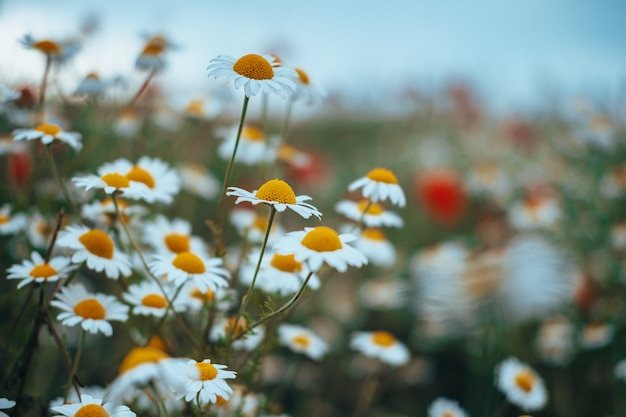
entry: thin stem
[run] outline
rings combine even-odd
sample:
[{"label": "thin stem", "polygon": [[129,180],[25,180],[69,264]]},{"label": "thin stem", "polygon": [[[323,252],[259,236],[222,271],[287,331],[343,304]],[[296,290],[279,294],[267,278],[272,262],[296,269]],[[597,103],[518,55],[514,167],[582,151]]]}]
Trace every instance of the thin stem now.
[{"label": "thin stem", "polygon": [[220,200],[218,206],[217,219],[217,223],[214,231],[217,255],[219,255],[221,250],[222,242],[221,243],[223,228],[224,208],[226,192],[231,176],[235,158],[239,143],[244,123],[249,101],[249,97],[245,95],[237,133],[233,151],[227,167],[220,196]]},{"label": "thin stem", "polygon": [[72,212],[78,215],[80,214],[76,204],[69,191],[66,184],[62,179],[55,161],[53,156],[51,152],[51,144],[45,146],[47,159],[54,177],[59,184],[66,200],[70,206]]},{"label": "thin stem", "polygon": [[366,380],[360,392],[353,416],[354,417],[360,417],[366,415],[370,407],[375,395],[376,390],[378,387],[378,366],[370,371]]},{"label": "thin stem", "polygon": [[47,86],[47,82],[51,67],[52,63],[52,59],[50,55],[46,55],[46,62],[44,72],[40,86],[40,93],[38,105],[38,111],[36,117],[37,119],[37,123],[42,123],[45,119],[45,98]]},{"label": "thin stem", "polygon": [[44,263],[49,263],[50,259],[60,228],[61,227],[64,215],[64,211],[62,208],[59,213],[57,223],[49,244],[44,258]]},{"label": "thin stem", "polygon": [[254,288],[255,283],[258,275],[268,240],[272,225],[276,212],[275,206],[270,206],[270,211],[264,236],[259,257],[251,283],[244,297],[243,297],[241,305],[230,331],[227,340],[227,344],[232,340],[237,328],[237,326],[241,317],[245,312],[248,303]]},{"label": "thin stem", "polygon": [[[83,328],[81,334],[79,341],[72,368],[68,379],[67,386],[69,386],[73,381],[78,369],[78,365],[80,361],[86,337],[86,332]],[[80,398],[80,394],[77,390],[78,398]],[[67,402],[67,394],[65,399]]]},{"label": "thin stem", "polygon": [[157,72],[157,68],[153,68],[148,75],[146,79],[143,83],[139,89],[130,101],[128,105],[128,107],[133,107],[139,99],[147,89],[152,79],[155,75]]}]

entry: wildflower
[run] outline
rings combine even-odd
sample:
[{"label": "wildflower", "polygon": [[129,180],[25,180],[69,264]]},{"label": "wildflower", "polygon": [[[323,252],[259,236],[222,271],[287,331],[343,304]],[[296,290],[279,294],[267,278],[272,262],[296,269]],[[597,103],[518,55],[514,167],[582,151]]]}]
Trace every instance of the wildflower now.
[{"label": "wildflower", "polygon": [[28,240],[33,247],[42,249],[47,247],[55,226],[52,219],[46,218],[39,212],[33,212],[29,217],[27,221],[28,226],[27,227],[26,232]]},{"label": "wildflower", "polygon": [[258,326],[251,330],[250,330],[247,322],[244,317],[240,317],[233,332],[233,326],[235,321],[235,317],[218,319],[211,330],[209,337],[211,341],[215,342],[227,337],[232,333],[235,340],[232,344],[233,349],[250,352],[256,349],[261,343],[265,336],[265,331],[263,326]]},{"label": "wildflower", "polygon": [[361,252],[367,257],[368,261],[377,266],[390,266],[396,261],[396,250],[386,237],[385,233],[380,228],[367,228],[362,230],[359,237],[354,243],[354,247]]},{"label": "wildflower", "polygon": [[[84,218],[89,220],[102,227],[107,227],[116,224],[118,214],[113,201],[111,198],[107,198],[101,201],[96,201],[91,204],[84,204],[81,209],[81,212]],[[125,200],[118,198],[117,203],[120,216],[126,224],[132,224],[131,219],[139,216],[145,214],[145,208],[137,205],[129,205]]]},{"label": "wildflower", "polygon": [[302,353],[314,360],[320,360],[326,353],[328,349],[328,343],[308,328],[302,326],[287,324],[281,324],[277,330],[280,343],[295,352]]},{"label": "wildflower", "polygon": [[227,55],[220,55],[210,61],[208,68],[208,76],[216,78],[225,76],[227,83],[233,80],[235,89],[237,89],[243,86],[246,97],[251,97],[262,91],[265,95],[272,91],[284,98],[296,91],[296,84],[289,77],[297,77],[297,73],[292,69],[281,66],[279,66],[275,57],[267,55],[263,56],[255,54],[248,54],[238,59]]},{"label": "wildflower", "polygon": [[395,279],[382,278],[366,281],[359,288],[359,297],[362,304],[367,308],[372,309],[385,310],[398,308],[404,306],[406,303],[409,292],[409,285],[401,279]]},{"label": "wildflower", "polygon": [[196,119],[202,119],[206,118],[206,113],[204,109],[204,100],[195,99],[197,100],[192,100],[187,104],[183,110],[184,115]]},{"label": "wildflower", "polygon": [[365,176],[356,180],[349,184],[348,191],[354,191],[361,188],[363,197],[370,198],[372,202],[384,201],[388,199],[395,205],[404,207],[406,203],[405,195],[402,189],[399,185],[396,176],[391,170],[383,168],[375,168]]},{"label": "wildflower", "polygon": [[375,332],[354,332],[351,337],[350,346],[354,349],[369,357],[374,357],[387,364],[394,366],[401,366],[409,362],[410,356],[409,352],[406,346],[395,338],[393,335],[385,331],[377,331]]},{"label": "wildflower", "polygon": [[246,388],[242,385],[238,384],[231,385],[233,392],[228,399],[218,396],[216,402],[213,407],[217,417],[228,417],[234,414],[243,417],[252,417],[257,416],[261,403],[263,399],[262,395],[250,392],[246,392]]},{"label": "wildflower", "polygon": [[615,326],[612,324],[599,321],[591,321],[585,324],[584,324],[580,334],[579,341],[580,346],[585,349],[599,349],[609,344],[614,336],[615,330]]},{"label": "wildflower", "polygon": [[154,194],[147,184],[142,181],[132,180],[127,175],[131,170],[134,165],[125,159],[121,158],[113,162],[105,164],[99,167],[97,171],[98,175],[89,175],[81,177],[76,177],[71,180],[79,187],[84,187],[87,191],[93,188],[102,189],[108,194],[112,194],[118,192],[126,198],[133,199],[143,199],[149,202],[154,202]]},{"label": "wildflower", "polygon": [[552,319],[544,321],[540,327],[536,342],[536,347],[540,358],[545,362],[556,365],[564,365],[571,359],[574,353],[574,336],[575,328],[572,322],[565,317],[557,317]]},{"label": "wildflower", "polygon": [[89,72],[79,84],[73,94],[76,95],[85,95],[98,97],[103,95],[109,87],[117,85],[124,85],[125,81],[121,77],[117,77],[110,80],[103,80],[97,72]]},{"label": "wildflower", "polygon": [[612,168],[601,177],[599,181],[599,189],[602,195],[607,198],[618,198],[624,196],[626,193],[626,164],[621,164]]},{"label": "wildflower", "polygon": [[513,227],[519,230],[534,230],[551,227],[561,219],[562,215],[560,207],[557,200],[554,196],[547,194],[531,193],[526,196],[520,201],[513,203],[508,210],[508,215],[509,221]]},{"label": "wildflower", "polygon": [[335,210],[349,219],[355,221],[362,221],[366,227],[403,227],[403,219],[395,213],[384,209],[380,204],[374,203],[367,199],[363,199],[358,201],[344,200],[339,201],[335,206]]},{"label": "wildflower", "polygon": [[176,48],[176,46],[163,35],[156,35],[152,36],[149,36],[139,56],[136,61],[136,67],[141,70],[162,70],[165,66],[165,62],[163,55],[166,50]]},{"label": "wildflower", "polygon": [[196,400],[201,407],[209,403],[214,404],[217,402],[217,396],[228,399],[233,392],[232,388],[227,384],[226,379],[232,379],[236,378],[236,372],[226,370],[226,365],[212,364],[210,359],[206,359],[200,362],[193,360],[187,361],[178,371],[179,377],[185,391],[178,394],[178,398],[184,398],[188,402]]},{"label": "wildflower", "polygon": [[466,184],[468,191],[476,196],[492,198],[496,201],[504,203],[511,193],[513,188],[510,180],[502,169],[494,163],[488,162],[484,162],[472,167],[467,179]]},{"label": "wildflower", "polygon": [[234,290],[227,288],[218,288],[214,291],[210,289],[206,289],[205,291],[201,291],[197,285],[192,281],[187,281],[183,286],[178,297],[184,305],[193,311],[200,311],[208,305],[214,304],[218,311],[226,311],[231,307],[235,298],[234,294]]},{"label": "wildflower", "polygon": [[175,289],[169,286],[164,286],[160,287],[155,281],[145,281],[138,284],[131,285],[123,295],[124,300],[132,305],[132,314],[158,317],[162,317],[168,312],[169,300],[173,302],[172,307],[174,311],[184,311],[186,306],[183,300],[178,297],[174,299],[175,293]]},{"label": "wildflower", "polygon": [[613,248],[621,250],[626,249],[626,221],[621,222],[617,223],[612,226],[610,231],[611,237],[611,244]]},{"label": "wildflower", "polygon": [[54,62],[61,63],[66,61],[71,58],[80,50],[81,46],[77,40],[73,39],[60,40],[46,39],[47,38],[37,40],[30,34],[26,34],[19,42],[26,48],[36,50],[44,54],[46,57]]},{"label": "wildflower", "polygon": [[183,189],[193,194],[208,200],[214,198],[218,193],[220,189],[220,183],[203,165],[191,162],[188,162],[178,166],[178,171],[181,177]]},{"label": "wildflower", "polygon": [[461,178],[457,172],[451,169],[445,168],[431,168],[431,169],[418,173],[415,178],[414,186],[417,196],[427,215],[440,224],[448,226],[457,224],[465,215],[467,203],[467,197],[465,193]]},{"label": "wildflower", "polygon": [[79,403],[70,403],[50,408],[58,416],[77,417],[92,416],[128,417],[135,417],[136,415],[127,405],[117,405],[111,402],[104,403],[102,399],[96,399],[86,394],[82,394]]},{"label": "wildflower", "polygon": [[[15,406],[16,402],[3,397],[1,398],[0,399],[0,410],[4,410],[12,408]],[[7,414],[2,411],[0,411],[0,417],[9,417]]]},{"label": "wildflower", "polygon": [[101,332],[106,336],[111,336],[113,330],[109,321],[126,321],[128,318],[128,307],[118,302],[114,296],[98,293],[90,293],[80,284],[73,284],[67,287],[63,287],[50,304],[64,311],[56,317],[64,325],[72,327],[80,323],[83,330],[93,333]]},{"label": "wildflower", "polygon": [[516,405],[526,411],[535,411],[543,409],[547,402],[547,392],[543,380],[531,367],[515,358],[510,357],[499,364],[496,368],[495,374],[497,387],[503,392],[509,402]]},{"label": "wildflower", "polygon": [[125,174],[130,181],[135,181],[145,184],[149,189],[146,199],[149,202],[155,201],[167,204],[171,203],[174,195],[178,193],[180,189],[180,177],[174,170],[169,167],[167,163],[157,158],[152,158],[144,156],[138,160],[136,164],[130,166]]},{"label": "wildflower", "polygon": [[309,75],[303,70],[301,68],[295,67],[294,69],[297,75],[295,79],[297,87],[296,93],[294,95],[294,100],[300,100],[309,105],[321,100],[325,97],[325,94],[320,90],[315,87],[311,82]]},{"label": "wildflower", "polygon": [[273,245],[275,251],[279,254],[293,254],[296,261],[306,263],[310,271],[316,272],[324,262],[341,272],[346,272],[348,265],[360,267],[368,263],[367,258],[359,251],[347,244],[356,239],[353,235],[347,234],[339,235],[336,231],[326,225],[313,228],[305,227],[304,231],[297,231],[289,233]]},{"label": "wildflower", "polygon": [[53,282],[66,277],[73,269],[70,265],[70,259],[66,257],[60,256],[51,258],[47,263],[39,253],[32,251],[30,260],[26,259],[22,263],[11,266],[7,271],[8,272],[7,279],[21,279],[17,287],[19,289],[32,282],[40,283],[47,282]]},{"label": "wildflower", "polygon": [[230,275],[226,269],[222,268],[222,260],[219,258],[207,258],[196,253],[188,251],[184,251],[173,255],[154,255],[149,263],[150,271],[157,276],[165,275],[167,280],[174,283],[177,288],[189,280],[192,280],[202,292],[210,289],[214,291],[218,288],[229,286],[226,278]]},{"label": "wildflower", "polygon": [[26,223],[27,219],[26,215],[21,213],[11,214],[12,208],[10,204],[5,204],[0,207],[0,235],[11,235],[16,234],[21,231],[26,227]]},{"label": "wildflower", "polygon": [[20,95],[20,93],[16,90],[10,88],[3,85],[0,85],[0,104],[2,104],[19,99]]},{"label": "wildflower", "polygon": [[49,123],[43,123],[31,129],[18,129],[13,132],[13,141],[30,140],[40,140],[45,145],[52,144],[55,139],[62,142],[66,143],[75,150],[79,151],[82,147],[81,139],[82,135],[76,132],[67,132],[61,129],[58,125]]},{"label": "wildflower", "polygon": [[428,417],[468,417],[468,414],[460,407],[456,401],[451,400],[442,397],[437,399],[431,403],[428,409]]},{"label": "wildflower", "polygon": [[[268,221],[267,216],[262,216],[255,210],[247,208],[235,208],[230,213],[230,221],[241,235],[246,237],[248,241],[256,243],[261,243],[264,239]],[[268,238],[268,244],[272,244],[285,234],[284,228],[278,222],[273,222],[270,228],[270,232]]]},{"label": "wildflower", "polygon": [[158,254],[167,255],[175,255],[182,252],[191,252],[201,254],[207,253],[207,247],[203,240],[197,236],[192,235],[192,230],[191,225],[188,221],[179,218],[168,220],[164,215],[158,215],[155,220],[144,225],[144,241],[149,245],[155,249]]},{"label": "wildflower", "polygon": [[[263,163],[272,163],[276,158],[276,150],[268,140],[268,139],[261,129],[251,125],[244,125],[241,132],[236,155],[234,161],[249,165],[257,165]],[[222,141],[217,150],[219,155],[225,160],[229,160],[233,153],[237,137],[238,126],[234,126],[230,131],[227,137]]]},{"label": "wildflower", "polygon": [[233,195],[238,197],[234,204],[242,202],[248,202],[254,205],[262,203],[272,206],[276,211],[283,212],[287,208],[292,210],[307,220],[312,214],[320,219],[322,215],[315,207],[305,202],[312,199],[307,195],[296,196],[290,185],[284,181],[278,179],[274,179],[266,182],[257,190],[251,192],[235,187],[228,187],[229,191],[225,194],[229,196]]},{"label": "wildflower", "polygon": [[141,126],[141,119],[137,111],[132,107],[127,107],[122,110],[114,122],[112,128],[115,133],[120,136],[127,138],[131,138],[135,136],[138,132]]}]

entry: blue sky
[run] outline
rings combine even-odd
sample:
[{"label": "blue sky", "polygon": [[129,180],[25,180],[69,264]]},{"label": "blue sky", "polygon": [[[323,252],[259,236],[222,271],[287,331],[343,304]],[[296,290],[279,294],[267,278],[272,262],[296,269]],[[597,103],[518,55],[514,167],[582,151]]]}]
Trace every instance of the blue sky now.
[{"label": "blue sky", "polygon": [[489,102],[513,108],[539,102],[547,90],[610,96],[624,90],[626,82],[626,2],[615,0],[588,1],[572,0],[488,0],[471,2],[458,0],[390,0],[386,1],[324,0],[305,2],[286,0],[173,1],[169,0],[134,1],[50,0],[0,0],[0,51],[5,58],[0,61],[0,78],[37,81],[40,76],[40,59],[32,52],[21,49],[16,40],[28,31],[36,37],[64,36],[72,34],[82,16],[92,12],[101,16],[101,30],[86,44],[82,53],[67,71],[76,78],[95,68],[105,75],[134,74],[133,62],[142,45],[141,32],[164,32],[182,47],[171,53],[169,68],[161,79],[169,90],[181,96],[210,88],[213,81],[206,78],[208,60],[220,54],[241,55],[249,53],[279,52],[286,63],[305,69],[315,83],[330,91],[339,90],[364,97],[375,97],[386,88],[396,88],[409,81],[424,89],[436,88],[452,77],[474,80]]}]

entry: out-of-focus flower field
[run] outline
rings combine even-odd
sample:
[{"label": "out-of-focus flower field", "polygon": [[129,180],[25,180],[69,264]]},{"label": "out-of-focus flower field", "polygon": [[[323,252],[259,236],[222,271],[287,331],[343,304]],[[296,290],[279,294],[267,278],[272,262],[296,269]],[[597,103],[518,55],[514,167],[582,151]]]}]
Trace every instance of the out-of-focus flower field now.
[{"label": "out-of-focus flower field", "polygon": [[[173,43],[161,35],[148,36],[135,64],[144,81],[136,85],[121,77],[105,80],[96,73],[84,74],[71,92],[54,82],[81,47],[76,41],[23,38],[24,54],[41,54],[41,84],[18,85],[0,79],[0,272],[0,334],[0,415],[131,416],[522,416],[626,416],[625,259],[626,249],[626,139],[624,109],[577,96],[535,113],[494,116],[470,84],[457,82],[428,95],[408,85],[405,93],[392,98],[406,110],[397,114],[350,107],[348,100],[324,90],[306,71],[263,51],[240,57],[207,57],[207,77],[196,82],[215,85],[215,95],[189,98],[187,106],[175,107],[158,82]],[[317,110],[306,117],[293,117],[296,109],[311,106]]]}]

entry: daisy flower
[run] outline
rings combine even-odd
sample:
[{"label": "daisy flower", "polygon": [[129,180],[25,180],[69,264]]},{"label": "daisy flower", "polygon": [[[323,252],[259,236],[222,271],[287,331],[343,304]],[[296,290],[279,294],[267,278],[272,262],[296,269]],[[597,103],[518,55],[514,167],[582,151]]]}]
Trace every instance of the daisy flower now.
[{"label": "daisy flower", "polygon": [[46,38],[37,40],[30,34],[26,34],[23,38],[19,40],[19,43],[26,48],[36,50],[42,53],[52,60],[59,63],[67,60],[74,56],[79,51],[81,47],[80,43],[76,40],[72,39],[60,40],[55,40]]},{"label": "daisy flower", "polygon": [[66,326],[72,327],[79,323],[84,330],[90,333],[96,333],[100,332],[107,336],[111,336],[113,330],[109,321],[121,321],[125,322],[128,318],[128,306],[124,305],[117,301],[114,296],[98,293],[90,293],[80,284],[73,284],[67,287],[63,287],[57,294],[55,298],[50,304],[64,311],[56,317]]},{"label": "daisy flower", "polygon": [[178,166],[178,171],[181,177],[183,189],[190,193],[208,200],[215,198],[218,194],[220,190],[220,182],[201,164],[190,162],[188,162]]},{"label": "daisy flower", "polygon": [[12,208],[10,204],[5,204],[0,207],[0,235],[11,235],[16,234],[21,231],[26,227],[27,221],[27,217],[24,213],[19,213],[11,214]]},{"label": "daisy flower", "polygon": [[8,102],[11,101],[19,99],[21,95],[18,91],[5,86],[4,85],[0,85],[0,104],[3,104]]},{"label": "daisy flower", "polygon": [[[90,204],[84,204],[81,209],[81,213],[85,219],[89,220],[102,227],[108,227],[116,223],[116,219],[117,213],[112,198],[106,198],[101,201],[96,201]],[[125,224],[130,224],[135,222],[130,220],[136,218],[146,213],[146,211],[144,207],[136,205],[132,206],[128,204],[125,200],[118,198],[117,202],[120,214]]]},{"label": "daisy flower", "polygon": [[169,49],[175,49],[176,45],[171,42],[164,35],[155,35],[153,36],[148,36],[145,44],[139,56],[136,61],[136,67],[141,70],[162,70],[165,66],[165,61],[163,57],[164,52]]},{"label": "daisy flower", "polygon": [[602,195],[607,198],[618,198],[624,196],[626,193],[626,164],[620,164],[610,169],[607,173],[603,174],[599,181],[599,189]]},{"label": "daisy flower", "polygon": [[96,399],[86,394],[82,394],[80,402],[76,403],[66,404],[60,406],[52,407],[51,409],[58,416],[74,417],[93,416],[128,417],[135,417],[136,415],[127,405],[118,405],[110,402],[104,403],[102,399]]},{"label": "daisy flower", "polygon": [[347,234],[339,234],[331,228],[326,226],[320,226],[313,228],[307,227],[302,231],[290,232],[273,245],[274,250],[279,254],[289,255],[293,254],[296,261],[306,263],[310,271],[317,272],[324,262],[341,272],[345,272],[348,266],[360,267],[368,263],[367,258],[361,252],[347,244],[356,239],[353,235]]},{"label": "daisy flower", "polygon": [[124,78],[118,77],[108,80],[103,80],[97,72],[89,72],[86,76],[79,84],[73,94],[76,95],[102,96],[110,86],[123,85],[125,84]]},{"label": "daisy flower", "polygon": [[233,300],[236,299],[235,294],[233,289],[225,288],[218,288],[214,291],[210,289],[202,291],[199,288],[193,281],[187,281],[183,286],[178,297],[186,307],[193,311],[200,311],[208,305],[215,303],[218,311],[227,311],[233,304]]},{"label": "daisy flower", "polygon": [[394,246],[390,243],[382,229],[376,228],[367,228],[362,230],[359,237],[354,243],[354,247],[361,252],[367,257],[368,261],[375,265],[383,267],[392,265],[396,259],[396,252]]},{"label": "daisy flower", "polygon": [[362,221],[366,227],[403,227],[403,219],[395,213],[384,209],[381,205],[372,202],[366,199],[359,200],[361,201],[341,200],[335,206],[335,210],[347,218],[354,221]]},{"label": "daisy flower", "polygon": [[170,286],[163,286],[164,294],[159,285],[153,281],[145,281],[138,284],[131,285],[123,295],[124,300],[132,305],[132,314],[159,317],[163,317],[169,310],[168,308],[169,304],[168,299],[173,301],[172,309],[176,311],[183,311],[187,308],[183,300],[179,297],[173,300],[176,290]]},{"label": "daisy flower", "polygon": [[460,407],[456,401],[450,400],[446,398],[438,398],[431,403],[428,409],[427,413],[428,417],[468,417],[468,414]]},{"label": "daisy flower", "polygon": [[263,399],[262,395],[247,391],[246,387],[239,384],[235,384],[230,387],[233,388],[233,392],[228,399],[218,396],[217,401],[212,408],[216,415],[216,417],[227,417],[235,415],[243,417],[254,417],[258,415]]},{"label": "daisy flower", "polygon": [[190,360],[185,363],[178,371],[178,377],[181,380],[184,391],[178,394],[179,399],[184,397],[186,402],[198,401],[198,405],[201,407],[209,403],[214,404],[217,402],[217,395],[227,400],[233,392],[232,388],[227,384],[226,379],[232,379],[236,378],[236,372],[226,370],[226,365],[212,364],[210,359],[206,359],[201,362]]},{"label": "daisy flower", "polygon": [[[16,402],[3,397],[1,398],[0,399],[0,410],[4,410],[12,408],[16,405]],[[0,411],[0,417],[9,417],[7,414],[2,411]]]},{"label": "daisy flower", "polygon": [[139,181],[129,178],[127,175],[133,167],[132,163],[125,159],[121,158],[113,162],[106,163],[97,169],[97,175],[90,175],[72,178],[72,181],[79,187],[83,187],[87,191],[93,188],[98,189],[102,189],[108,194],[112,194],[115,192],[119,192],[126,198],[138,200],[143,199],[150,203],[154,201],[154,193],[150,187],[143,181]]},{"label": "daisy flower", "polygon": [[387,310],[402,307],[407,304],[407,297],[410,293],[411,289],[407,282],[401,279],[380,278],[363,282],[359,288],[359,297],[363,306],[370,309]]},{"label": "daisy flower", "polygon": [[311,83],[309,75],[303,69],[296,67],[294,69],[297,75],[295,79],[297,87],[296,93],[294,95],[294,100],[300,100],[309,105],[319,101],[325,98],[325,94],[320,90],[313,85]]},{"label": "daisy flower", "polygon": [[19,289],[32,282],[40,283],[45,282],[53,282],[66,277],[71,272],[73,268],[70,264],[70,259],[66,257],[60,256],[52,258],[46,263],[44,259],[38,252],[32,251],[30,260],[26,259],[22,263],[11,266],[7,271],[8,272],[7,279],[21,279],[17,287]]},{"label": "daisy flower", "polygon": [[56,225],[55,221],[53,219],[44,217],[40,212],[33,212],[29,217],[26,232],[27,237],[31,245],[37,248],[47,248],[48,244]]},{"label": "daisy flower", "polygon": [[394,366],[401,366],[409,362],[410,356],[408,348],[391,334],[385,331],[377,331],[375,332],[354,332],[351,337],[350,346],[354,349],[369,357],[374,357],[387,364]]},{"label": "daisy flower", "polygon": [[79,151],[82,147],[81,139],[82,135],[76,132],[67,132],[62,130],[58,125],[49,123],[43,123],[31,129],[18,129],[13,132],[13,141],[32,140],[40,140],[44,145],[48,145],[52,143],[56,140],[66,143],[75,150]]},{"label": "daisy flower", "polygon": [[154,275],[159,276],[164,275],[169,282],[173,282],[177,288],[189,280],[192,280],[202,292],[210,289],[214,291],[220,287],[228,287],[227,279],[229,275],[228,271],[222,267],[222,258],[208,258],[194,252],[186,251],[171,255],[154,255],[149,263],[150,270]]},{"label": "daisy flower", "polygon": [[233,333],[232,329],[235,321],[235,317],[228,318],[224,317],[216,321],[215,325],[212,328],[209,337],[210,341],[215,342],[219,341],[229,336],[232,331],[234,339],[235,339],[232,344],[233,349],[250,352],[256,349],[261,343],[265,336],[265,331],[263,326],[258,326],[250,331],[246,320],[244,317],[240,317],[237,322],[237,326]]},{"label": "daisy flower", "polygon": [[556,224],[562,218],[562,214],[559,203],[555,197],[550,195],[528,195],[520,201],[513,203],[508,209],[508,215],[509,221],[513,227],[519,230],[535,230],[543,228],[549,228]]},{"label": "daisy flower", "polygon": [[574,339],[575,327],[573,323],[565,317],[557,317],[552,319],[544,321],[540,327],[535,344],[539,356],[544,362],[555,365],[566,365],[574,354]]},{"label": "daisy flower", "polygon": [[[262,130],[257,127],[247,124],[245,124],[242,129],[235,158],[235,162],[239,162],[251,166],[260,164],[273,162],[276,158],[277,150],[270,142]],[[221,158],[225,160],[229,160],[233,153],[236,142],[238,130],[238,125],[229,130],[229,133],[219,146],[217,150]]]},{"label": "daisy flower", "polygon": [[113,131],[118,135],[127,138],[131,138],[135,136],[138,132],[141,126],[142,121],[138,113],[133,107],[128,107],[123,109],[115,120],[112,127]]},{"label": "daisy flower", "polygon": [[136,164],[131,166],[125,174],[130,181],[135,181],[145,184],[150,190],[147,197],[148,202],[154,201],[169,204],[172,202],[173,196],[179,192],[180,188],[180,178],[176,171],[170,168],[167,163],[157,158],[152,158],[144,156],[138,160]]},{"label": "daisy flower", "polygon": [[[240,235],[245,236],[248,241],[255,243],[262,243],[264,239],[268,221],[267,216],[260,216],[257,210],[246,208],[234,208],[230,213],[229,218],[231,222],[236,228]],[[278,222],[273,222],[271,226],[268,238],[268,244],[272,244],[285,234],[284,228]]]},{"label": "daisy flower", "polygon": [[349,184],[348,191],[354,191],[361,188],[363,197],[371,199],[372,202],[384,201],[390,199],[391,203],[400,207],[404,207],[406,203],[405,195],[402,189],[399,185],[396,176],[391,170],[383,168],[375,168],[365,176],[356,180]]},{"label": "daisy flower", "polygon": [[274,179],[266,182],[257,190],[251,192],[235,187],[228,187],[228,191],[225,195],[238,197],[235,202],[236,205],[242,202],[248,202],[254,205],[262,203],[272,206],[277,212],[283,212],[287,207],[306,219],[314,215],[320,219],[322,215],[314,206],[305,202],[312,199],[307,195],[296,196],[290,185],[286,182],[278,179]]},{"label": "daisy flower", "polygon": [[320,360],[326,353],[329,347],[328,343],[308,328],[302,326],[287,324],[281,324],[277,330],[280,344],[287,347],[295,352],[304,354],[314,360]]},{"label": "daisy flower", "polygon": [[579,341],[580,346],[585,349],[599,349],[609,344],[613,339],[615,332],[615,326],[612,324],[599,321],[591,321],[585,324],[584,324],[580,334]]},{"label": "daisy flower", "polygon": [[509,402],[519,407],[525,411],[538,411],[545,407],[547,400],[547,391],[542,379],[531,367],[524,363],[520,362],[517,358],[511,357],[500,363],[496,368],[496,385],[504,394]]},{"label": "daisy flower", "polygon": [[210,61],[208,68],[208,76],[216,78],[222,77],[226,77],[226,83],[233,81],[236,90],[243,86],[246,97],[251,97],[262,91],[265,95],[272,91],[284,98],[296,91],[297,85],[288,77],[297,77],[297,73],[292,69],[280,66],[275,56],[266,55],[248,54],[238,59],[228,55],[220,55]]},{"label": "daisy flower", "polygon": [[182,252],[191,252],[201,254],[207,253],[207,247],[203,240],[199,237],[192,235],[192,228],[190,223],[186,220],[178,218],[169,220],[163,215],[158,215],[155,220],[144,225],[144,234],[143,238],[146,243],[156,250],[157,254],[168,255],[175,255]]}]

